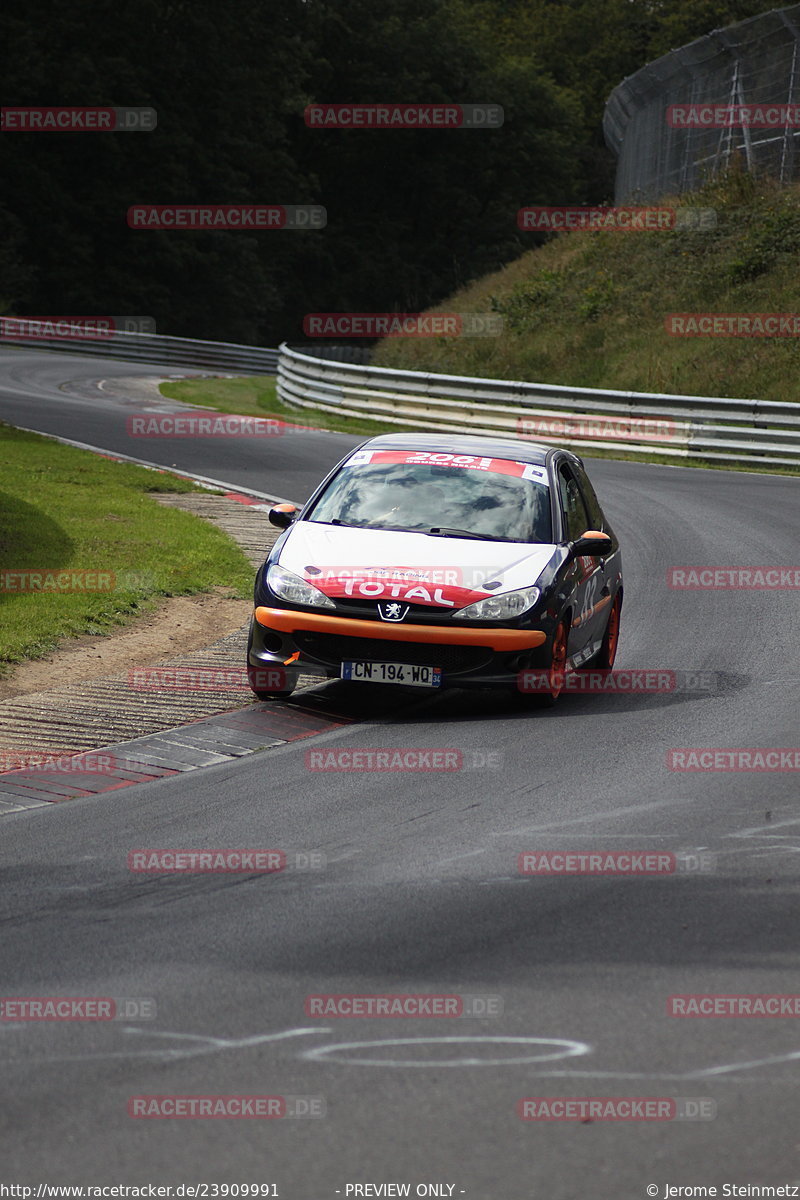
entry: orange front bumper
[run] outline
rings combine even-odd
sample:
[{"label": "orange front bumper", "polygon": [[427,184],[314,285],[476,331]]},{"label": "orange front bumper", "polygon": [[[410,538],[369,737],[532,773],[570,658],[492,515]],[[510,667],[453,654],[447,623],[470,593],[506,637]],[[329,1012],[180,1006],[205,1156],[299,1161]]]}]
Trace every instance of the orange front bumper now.
[{"label": "orange front bumper", "polygon": [[538,630],[475,628],[463,626],[405,625],[264,607],[257,607],[254,618],[264,627],[282,632],[309,631],[355,637],[373,637],[389,641],[442,644],[487,646],[496,651],[507,651],[531,649],[542,645],[546,639],[545,633]]}]

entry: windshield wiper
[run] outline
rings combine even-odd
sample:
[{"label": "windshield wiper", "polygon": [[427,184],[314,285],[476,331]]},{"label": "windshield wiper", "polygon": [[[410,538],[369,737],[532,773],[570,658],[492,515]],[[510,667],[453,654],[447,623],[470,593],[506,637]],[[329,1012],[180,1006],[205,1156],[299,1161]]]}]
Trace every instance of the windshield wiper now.
[{"label": "windshield wiper", "polygon": [[339,527],[358,528],[367,528],[361,525],[335,518],[329,521],[323,521],[309,516],[311,523],[330,525]]},{"label": "windshield wiper", "polygon": [[342,527],[362,529],[376,531],[385,531],[416,532],[423,533],[424,531],[403,526],[376,524],[362,524],[345,521],[338,518],[334,518],[329,521],[317,521],[316,523]]},{"label": "windshield wiper", "polygon": [[432,527],[426,532],[433,536],[446,536],[467,538],[481,540],[510,540],[508,539],[498,539],[493,535],[477,533],[462,529],[445,527]]},{"label": "windshield wiper", "polygon": [[416,533],[426,536],[457,537],[471,539],[510,542],[518,542],[520,539],[504,538],[499,536],[481,533],[477,533],[462,529],[446,527],[413,528],[399,525],[358,524],[334,518],[329,521],[316,521],[315,523],[328,524],[333,526],[374,530]]}]

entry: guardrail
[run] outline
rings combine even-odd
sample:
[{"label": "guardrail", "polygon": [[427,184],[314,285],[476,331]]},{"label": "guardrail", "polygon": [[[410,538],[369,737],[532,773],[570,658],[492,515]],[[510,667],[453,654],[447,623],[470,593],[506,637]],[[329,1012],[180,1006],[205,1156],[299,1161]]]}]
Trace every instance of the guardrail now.
[{"label": "guardrail", "polygon": [[[485,433],[587,449],[622,450],[634,454],[778,465],[800,466],[800,405],[786,402],[615,391],[400,370],[344,362],[281,345],[280,350],[119,330],[88,339],[85,329],[71,327],[62,336],[2,333],[0,344],[42,348],[163,365],[187,366],[243,374],[278,374],[278,398],[292,407],[334,412],[384,423],[452,433]],[[351,353],[351,348],[327,346],[322,353],[329,355]]]},{"label": "guardrail", "polygon": [[394,425],[453,433],[487,433],[581,449],[623,449],[628,453],[758,464],[800,465],[800,405],[783,402],[614,391],[447,375],[341,363],[295,350],[283,343],[278,360],[278,397],[293,407],[333,412]]},{"label": "guardrail", "polygon": [[[238,374],[276,374],[279,350],[237,344],[158,335],[149,333],[120,331],[100,332],[88,337],[86,329],[76,326],[61,327],[62,333],[51,337],[39,335],[49,326],[20,318],[0,318],[3,330],[0,340],[0,346],[6,344],[84,354],[97,354],[105,357],[160,365],[191,366],[216,371],[232,371]],[[14,333],[13,325],[24,322],[24,329],[31,331]]]}]

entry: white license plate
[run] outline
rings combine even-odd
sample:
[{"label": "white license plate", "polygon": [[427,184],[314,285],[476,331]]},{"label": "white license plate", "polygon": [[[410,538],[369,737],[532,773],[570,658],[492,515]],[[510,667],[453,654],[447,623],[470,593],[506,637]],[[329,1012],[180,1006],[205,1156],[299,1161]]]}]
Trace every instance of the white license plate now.
[{"label": "white license plate", "polygon": [[419,666],[397,663],[354,661],[342,662],[340,677],[346,680],[396,684],[400,685],[435,688],[441,686],[441,668],[430,666]]}]

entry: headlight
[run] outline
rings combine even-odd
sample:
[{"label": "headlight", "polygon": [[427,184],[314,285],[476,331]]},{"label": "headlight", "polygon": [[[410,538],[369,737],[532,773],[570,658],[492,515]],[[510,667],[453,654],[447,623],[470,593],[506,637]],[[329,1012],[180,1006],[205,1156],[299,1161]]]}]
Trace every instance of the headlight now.
[{"label": "headlight", "polygon": [[335,608],[334,602],[321,591],[294,573],[276,564],[271,564],[266,574],[266,584],[275,595],[288,602],[308,606],[330,608]]},{"label": "headlight", "polygon": [[506,620],[519,616],[533,606],[539,599],[541,593],[538,587],[529,587],[486,598],[470,605],[454,614],[458,619],[481,620]]}]

